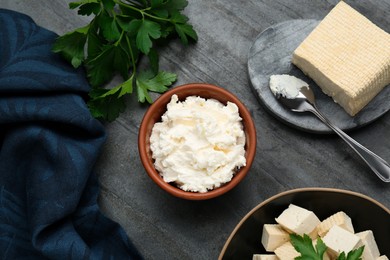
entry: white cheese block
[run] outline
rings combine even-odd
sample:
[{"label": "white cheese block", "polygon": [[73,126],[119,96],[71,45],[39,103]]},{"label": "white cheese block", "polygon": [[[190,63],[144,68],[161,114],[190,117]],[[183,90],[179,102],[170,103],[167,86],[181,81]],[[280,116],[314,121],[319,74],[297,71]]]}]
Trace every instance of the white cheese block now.
[{"label": "white cheese block", "polygon": [[323,92],[332,97],[334,101],[341,105],[349,115],[354,116],[365,106],[386,86],[390,83],[390,34],[384,31],[343,1],[340,1],[298,47],[293,53],[292,62],[316,82]]},{"label": "white cheese block", "polygon": [[372,231],[370,230],[366,230],[368,231],[365,231],[357,233],[356,234],[361,240],[364,246],[365,246],[363,252],[362,256],[362,260],[368,260],[377,259],[380,255],[380,253],[377,245]]},{"label": "white cheese block", "polygon": [[294,246],[290,243],[292,242],[287,242],[280,246],[281,247],[276,248],[274,252],[279,259],[284,260],[293,260],[297,257],[301,256],[301,254],[295,250]]},{"label": "white cheese block", "polygon": [[318,224],[320,224],[320,220],[318,218],[313,212],[293,204],[290,204],[288,208],[282,212],[280,216],[275,219],[277,223],[281,225],[285,229],[290,232],[295,233],[300,235],[307,234],[311,234],[315,229]]},{"label": "white cheese block", "polygon": [[289,233],[284,230],[283,229],[279,224],[265,224],[263,227],[262,237],[261,241],[266,251],[271,252],[272,252],[278,247],[288,241],[289,241]]},{"label": "white cheese block", "polygon": [[327,245],[329,254],[333,257],[334,256],[338,256],[341,252],[345,252],[346,255],[349,251],[350,251],[357,248],[362,245],[361,240],[358,236],[336,225],[332,227],[322,240]]},{"label": "white cheese block", "polygon": [[252,260],[278,260],[278,257],[276,255],[272,254],[254,254]]},{"label": "white cheese block", "polygon": [[354,233],[354,227],[353,227],[351,218],[345,213],[345,212],[341,211],[332,215],[321,222],[316,228],[316,230],[319,236],[322,237],[329,231],[329,229],[335,225],[337,225],[347,230],[352,233]]}]

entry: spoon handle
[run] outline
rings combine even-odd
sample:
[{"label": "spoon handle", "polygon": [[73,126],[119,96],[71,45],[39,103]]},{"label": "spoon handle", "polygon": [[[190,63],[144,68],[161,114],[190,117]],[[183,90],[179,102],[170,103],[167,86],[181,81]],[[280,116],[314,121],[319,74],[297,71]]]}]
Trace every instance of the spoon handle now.
[{"label": "spoon handle", "polygon": [[331,123],[314,105],[314,109],[310,111],[314,114],[323,122],[333,130],[361,157],[374,172],[382,181],[386,182],[390,182],[390,165],[383,159],[359,143],[344,132],[339,128]]}]

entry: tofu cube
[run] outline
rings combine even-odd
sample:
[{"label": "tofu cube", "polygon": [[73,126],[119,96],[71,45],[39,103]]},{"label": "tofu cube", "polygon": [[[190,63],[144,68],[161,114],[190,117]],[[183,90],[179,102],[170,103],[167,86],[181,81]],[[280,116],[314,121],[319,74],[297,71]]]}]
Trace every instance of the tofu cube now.
[{"label": "tofu cube", "polygon": [[277,223],[281,225],[283,228],[292,233],[295,233],[300,235],[307,234],[311,234],[320,223],[320,221],[316,215],[313,212],[293,204],[290,204],[288,208],[282,212],[280,216],[275,219]]},{"label": "tofu cube", "polygon": [[276,255],[272,254],[254,254],[252,260],[278,260],[278,257]]},{"label": "tofu cube", "polygon": [[264,224],[263,229],[261,241],[266,251],[271,252],[272,252],[278,247],[288,241],[289,241],[289,233],[284,230],[283,229],[279,224]]},{"label": "tofu cube", "polygon": [[339,226],[343,228],[352,233],[354,233],[354,228],[352,224],[351,218],[345,213],[341,211],[334,214],[332,215],[321,222],[316,228],[317,232],[320,237],[323,237],[330,229],[332,227],[335,225]]},{"label": "tofu cube", "polygon": [[332,258],[333,257],[338,256],[341,252],[345,252],[346,254],[350,251],[357,248],[362,245],[362,243],[360,237],[336,225],[332,227],[322,240],[328,247],[328,251]]},{"label": "tofu cube", "polygon": [[290,243],[292,242],[287,242],[280,246],[281,247],[276,248],[274,252],[279,259],[286,260],[293,260],[297,257],[301,256],[301,254],[295,250],[294,246]]},{"label": "tofu cube", "polygon": [[365,246],[364,249],[362,257],[362,260],[368,260],[375,259],[379,258],[380,254],[379,250],[377,245],[372,231],[370,230],[369,230],[361,232],[355,234],[359,237],[360,237],[361,240],[363,245]]}]

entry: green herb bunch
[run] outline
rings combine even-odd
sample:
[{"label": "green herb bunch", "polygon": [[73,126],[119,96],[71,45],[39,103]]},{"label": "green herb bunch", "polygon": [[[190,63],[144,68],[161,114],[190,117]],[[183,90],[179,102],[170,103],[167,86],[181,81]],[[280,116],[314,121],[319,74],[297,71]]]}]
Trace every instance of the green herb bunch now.
[{"label": "green herb bunch", "polygon": [[[187,0],[83,0],[69,3],[69,9],[78,9],[78,15],[94,16],[88,25],[67,33],[57,38],[53,46],[53,51],[62,54],[75,68],[84,65],[91,88],[88,104],[90,111],[94,117],[111,121],[115,120],[126,107],[124,97],[136,90],[139,102],[153,102],[148,92],[164,93],[177,79],[176,74],[159,70],[159,57],[156,45],[161,42],[166,42],[173,36],[178,36],[183,44],[187,45],[190,40],[197,41],[197,35],[193,28],[188,22],[188,17],[181,13],[188,4]],[[104,87],[118,73],[123,79],[122,83],[110,89]],[[139,69],[139,62],[142,56],[148,57],[148,67]]]},{"label": "green herb bunch", "polygon": [[[299,260],[322,260],[327,247],[320,237],[318,237],[315,246],[313,246],[313,243],[310,237],[306,233],[302,236],[295,234],[290,234],[291,242],[297,252],[298,252],[302,255],[294,259]],[[362,246],[357,249],[351,251],[346,254],[345,252],[341,252],[337,259],[338,260],[360,260],[364,250],[364,246]]]}]

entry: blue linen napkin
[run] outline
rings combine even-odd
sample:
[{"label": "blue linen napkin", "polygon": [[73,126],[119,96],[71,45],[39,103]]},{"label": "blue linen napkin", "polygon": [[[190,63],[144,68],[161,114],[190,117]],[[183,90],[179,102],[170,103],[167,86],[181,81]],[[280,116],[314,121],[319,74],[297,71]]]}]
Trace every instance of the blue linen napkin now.
[{"label": "blue linen napkin", "polygon": [[83,71],[74,69],[50,50],[57,34],[36,25],[30,17],[10,10],[0,9],[0,259],[137,259],[141,258],[138,252],[119,225],[101,214],[97,205],[98,187],[97,178],[92,169],[105,138],[105,132],[103,126],[91,116],[84,101],[89,88]]}]

